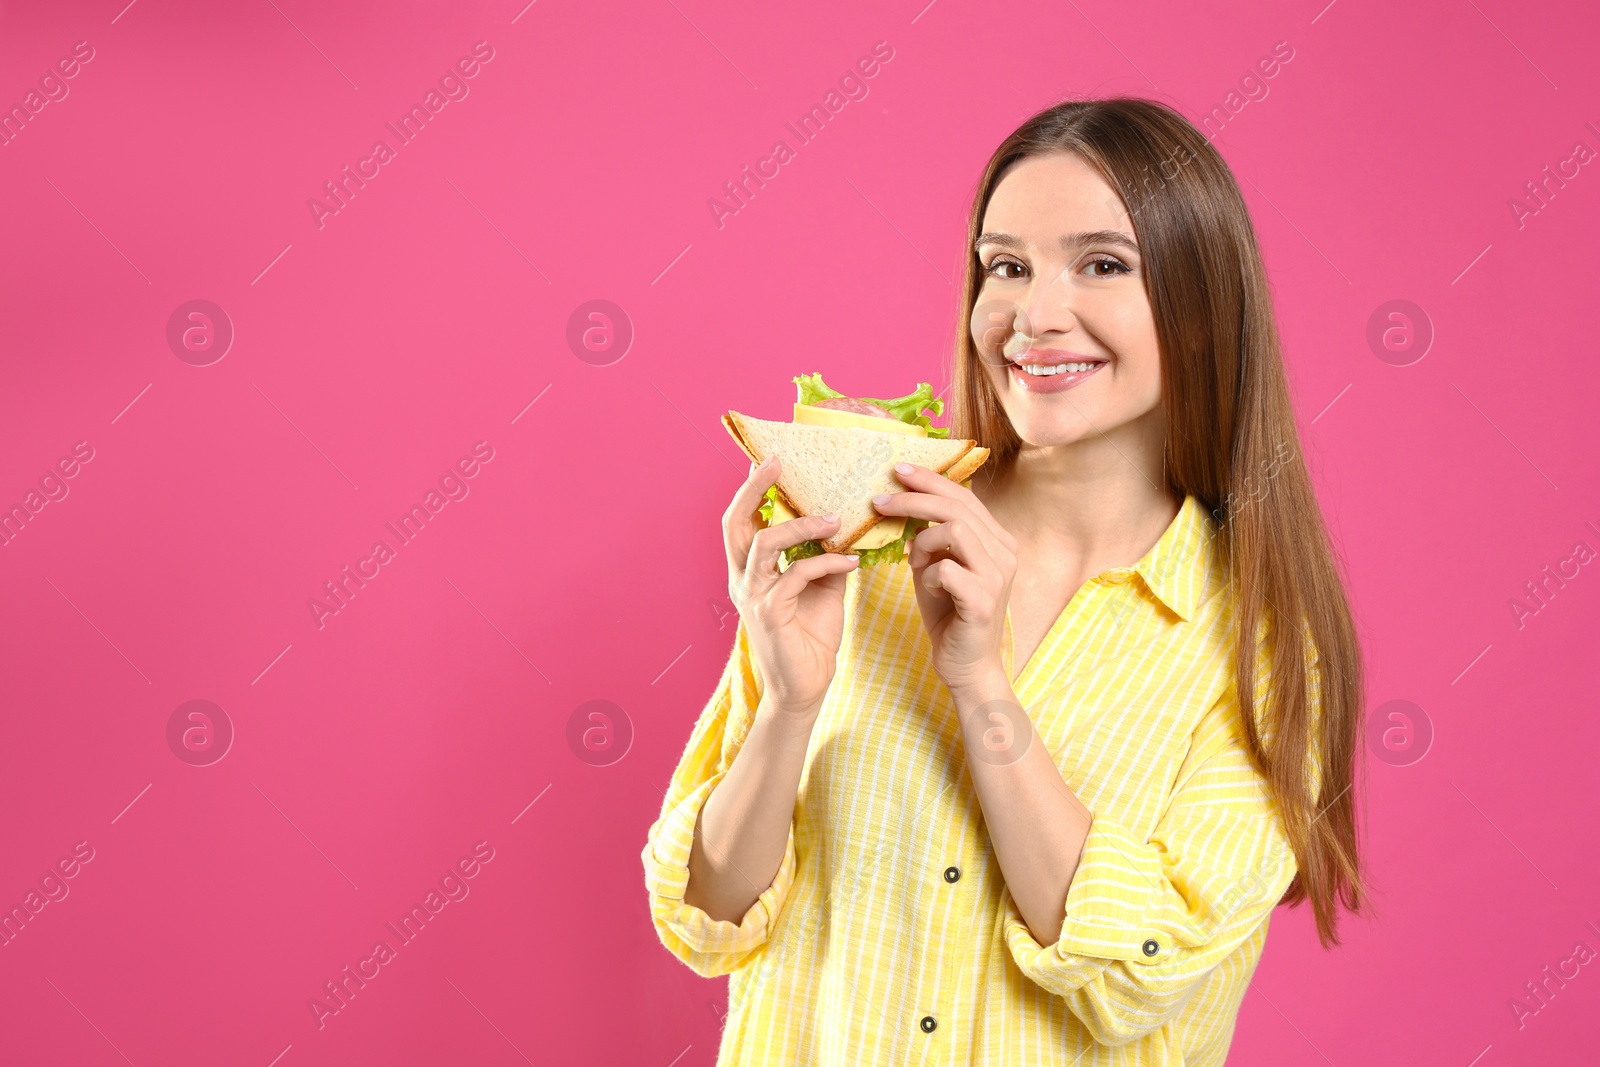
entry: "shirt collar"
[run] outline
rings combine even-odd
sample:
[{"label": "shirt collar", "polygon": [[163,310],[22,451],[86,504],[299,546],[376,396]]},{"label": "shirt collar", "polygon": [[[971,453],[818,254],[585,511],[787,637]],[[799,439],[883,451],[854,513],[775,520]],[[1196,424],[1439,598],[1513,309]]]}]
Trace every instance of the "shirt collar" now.
[{"label": "shirt collar", "polygon": [[1115,568],[1108,576],[1131,571],[1138,574],[1151,593],[1182,620],[1191,621],[1203,599],[1212,575],[1216,526],[1197,497],[1188,494],[1177,515],[1163,534],[1145,555],[1130,568]]}]

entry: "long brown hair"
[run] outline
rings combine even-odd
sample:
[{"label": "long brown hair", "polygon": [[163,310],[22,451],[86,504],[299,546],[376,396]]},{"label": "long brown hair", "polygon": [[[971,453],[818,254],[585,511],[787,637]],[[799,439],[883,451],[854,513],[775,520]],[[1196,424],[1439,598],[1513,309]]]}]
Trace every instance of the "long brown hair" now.
[{"label": "long brown hair", "polygon": [[[952,393],[952,436],[972,438],[993,449],[997,473],[1013,461],[1021,443],[985,373],[968,326],[984,278],[974,244],[993,191],[1009,166],[1025,158],[1068,150],[1082,158],[1118,193],[1134,223],[1160,349],[1161,391],[1167,421],[1165,469],[1170,488],[1180,497],[1193,494],[1215,517],[1236,600],[1237,687],[1248,746],[1276,798],[1299,869],[1281,901],[1293,905],[1311,899],[1321,945],[1338,944],[1336,903],[1357,914],[1364,900],[1352,787],[1362,730],[1363,667],[1353,619],[1299,442],[1265,270],[1246,206],[1229,168],[1207,139],[1179,113],[1156,101],[1124,97],[1062,102],[1031,117],[999,145],[982,173],[969,218],[962,312],[957,327]],[[1297,618],[1317,658],[1315,672],[1307,672],[1304,644],[1272,639],[1262,716],[1270,744],[1257,727],[1255,670],[1262,636]],[[1313,759],[1321,773],[1315,798],[1305,774]]]}]

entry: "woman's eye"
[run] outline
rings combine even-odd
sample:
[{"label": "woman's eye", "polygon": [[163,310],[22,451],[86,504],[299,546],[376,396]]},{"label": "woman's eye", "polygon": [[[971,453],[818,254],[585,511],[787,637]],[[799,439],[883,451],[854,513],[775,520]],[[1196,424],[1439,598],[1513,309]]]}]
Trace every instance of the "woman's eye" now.
[{"label": "woman's eye", "polygon": [[[1110,257],[1092,260],[1087,264],[1091,272],[1091,276],[1101,278],[1111,277],[1132,272],[1131,268],[1115,259]],[[1111,268],[1103,273],[1097,269],[1101,267]]]},{"label": "woman's eye", "polygon": [[998,273],[1008,268],[1016,268],[1019,272],[1023,269],[1021,264],[1011,260],[997,260],[985,269],[985,274],[1007,280],[1013,280],[1021,275],[1011,275]]}]

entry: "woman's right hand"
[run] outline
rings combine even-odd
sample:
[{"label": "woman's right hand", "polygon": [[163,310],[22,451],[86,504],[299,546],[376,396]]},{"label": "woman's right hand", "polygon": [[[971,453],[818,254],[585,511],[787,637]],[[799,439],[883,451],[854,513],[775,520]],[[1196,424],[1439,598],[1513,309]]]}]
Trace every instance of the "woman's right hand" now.
[{"label": "woman's right hand", "polygon": [[805,716],[820,707],[833,677],[843,629],[843,600],[847,574],[858,566],[856,559],[839,553],[823,553],[797,560],[780,573],[779,561],[784,550],[810,540],[820,540],[835,533],[840,520],[806,515],[766,527],[758,512],[766,492],[775,482],[782,466],[775,455],[760,467],[753,467],[722,518],[729,569],[729,596],[745,624],[764,690],[764,700],[784,712]]}]

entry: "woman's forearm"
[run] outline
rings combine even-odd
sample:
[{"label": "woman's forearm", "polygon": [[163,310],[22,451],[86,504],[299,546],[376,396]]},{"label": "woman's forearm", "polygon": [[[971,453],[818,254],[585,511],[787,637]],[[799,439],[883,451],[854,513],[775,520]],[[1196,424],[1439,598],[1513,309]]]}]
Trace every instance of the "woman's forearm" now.
[{"label": "woman's forearm", "polygon": [[684,902],[705,911],[712,919],[738,922],[772,882],[783,860],[810,737],[821,706],[803,714],[774,709],[763,698],[745,741],[724,776],[704,801],[697,820]]},{"label": "woman's forearm", "polygon": [[1002,673],[970,690],[952,694],[962,726],[970,769],[985,824],[1009,893],[1036,941],[1046,948],[1058,941],[1065,916],[1066,898],[1085,845],[1092,814],[1072,792]]}]

